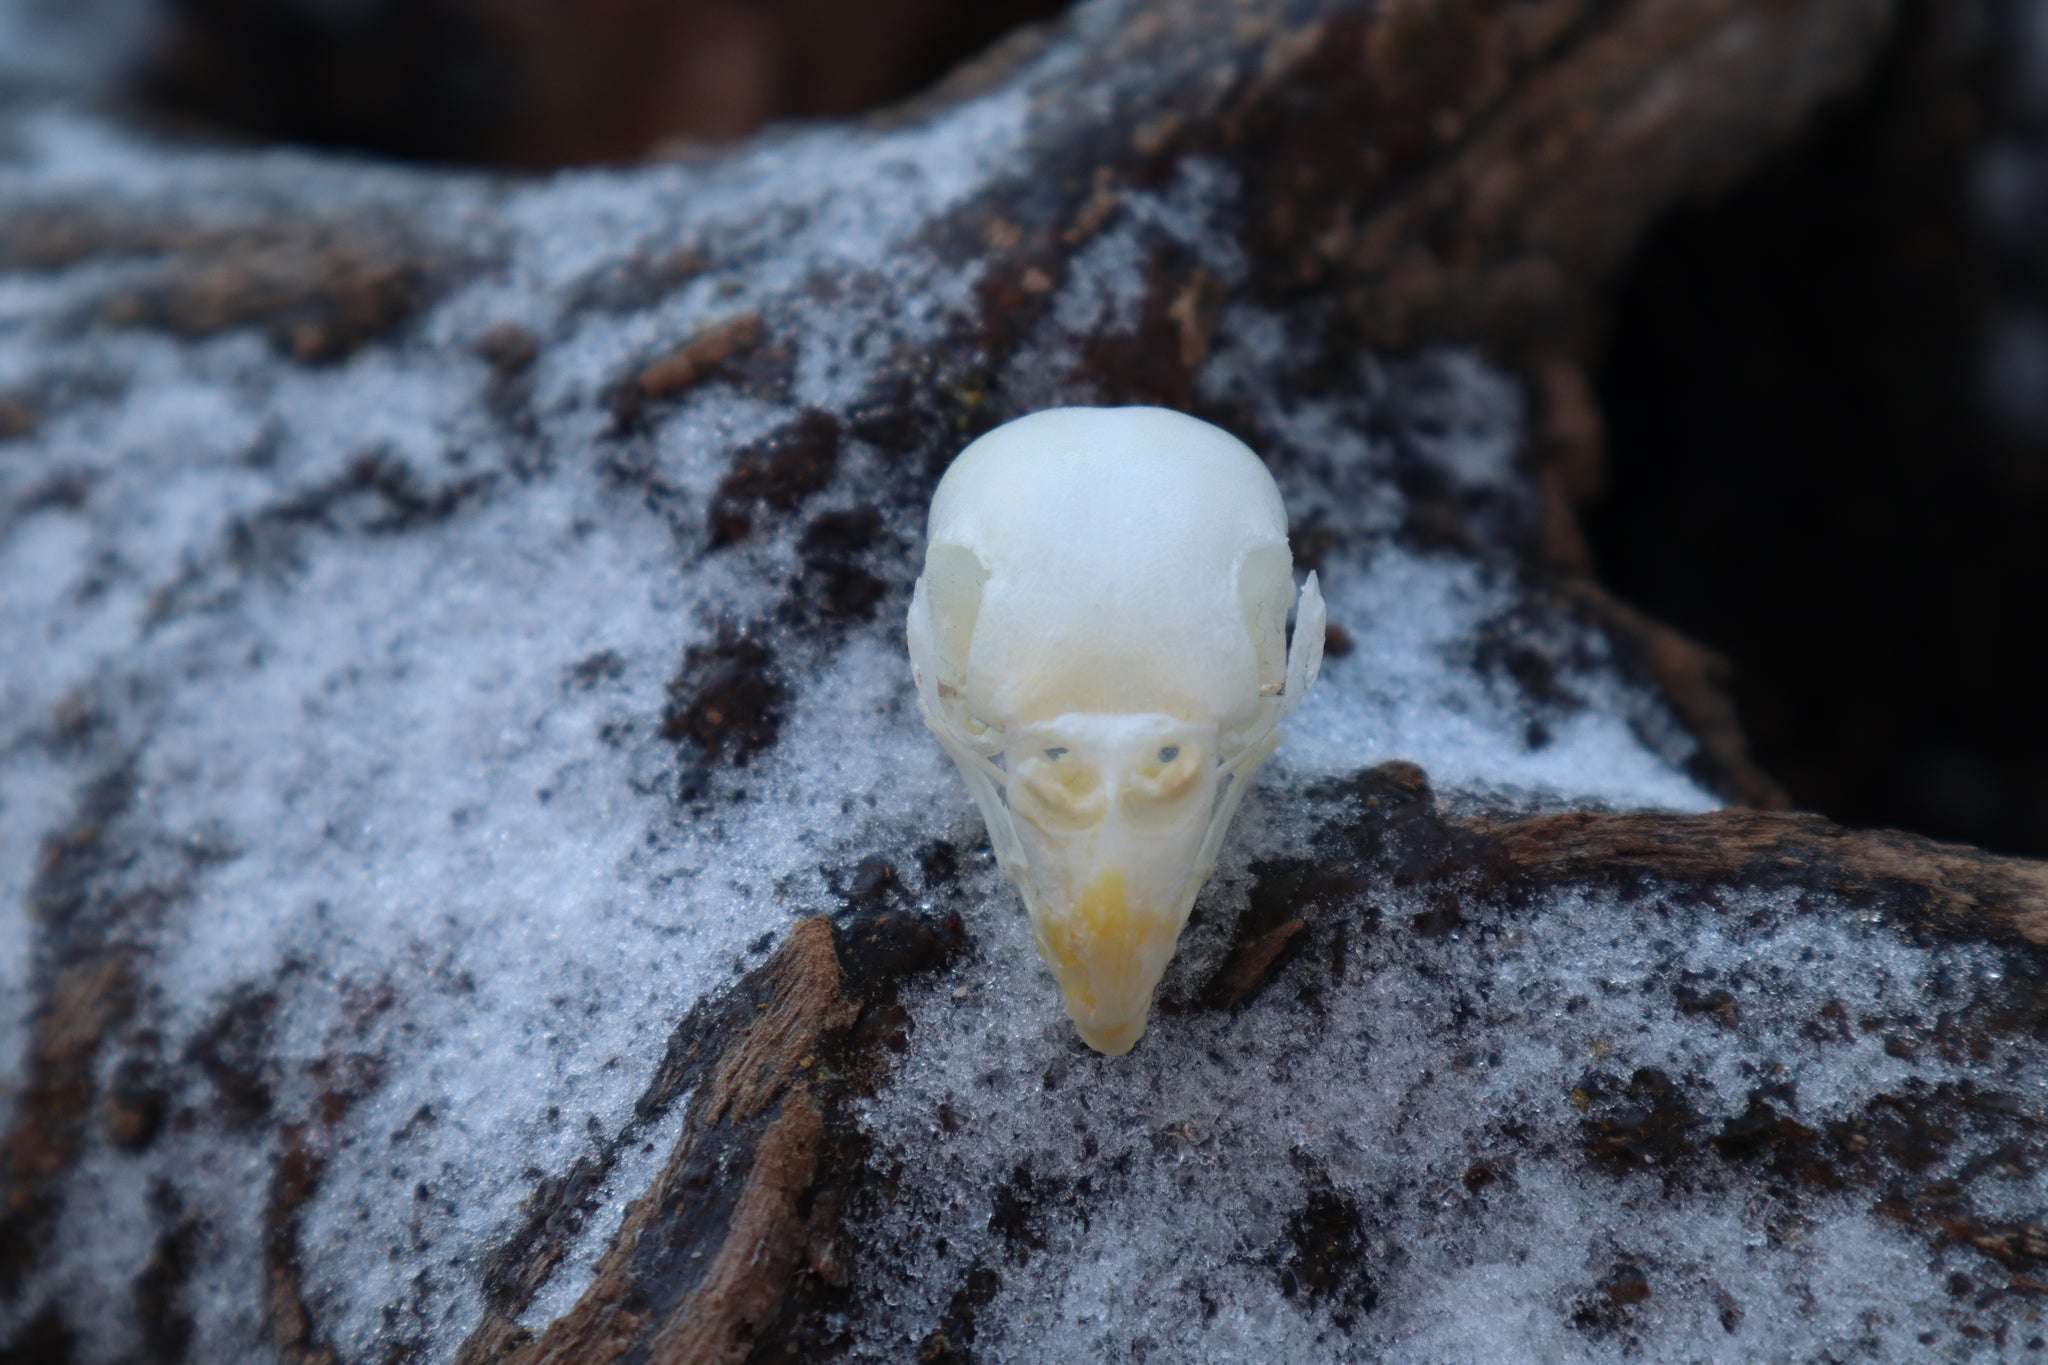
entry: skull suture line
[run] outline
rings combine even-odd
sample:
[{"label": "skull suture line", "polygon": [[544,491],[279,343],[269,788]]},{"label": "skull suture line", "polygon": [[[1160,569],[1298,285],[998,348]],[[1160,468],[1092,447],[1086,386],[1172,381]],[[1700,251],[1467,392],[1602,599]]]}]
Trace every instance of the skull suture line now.
[{"label": "skull suture line", "polygon": [[1284,509],[1274,480],[1251,450],[1220,429],[1164,408],[1050,409],[1003,425],[968,446],[940,481],[929,512],[927,558],[909,610],[909,649],[923,718],[957,763],[985,819],[1000,867],[1023,895],[1041,955],[1061,983],[1068,1011],[1084,1041],[1109,1056],[1127,1052],[1144,1032],[1153,995],[1248,782],[1278,741],[1277,727],[1317,677],[1326,619],[1314,572],[1301,590],[1291,649],[1285,631],[1294,585]]}]

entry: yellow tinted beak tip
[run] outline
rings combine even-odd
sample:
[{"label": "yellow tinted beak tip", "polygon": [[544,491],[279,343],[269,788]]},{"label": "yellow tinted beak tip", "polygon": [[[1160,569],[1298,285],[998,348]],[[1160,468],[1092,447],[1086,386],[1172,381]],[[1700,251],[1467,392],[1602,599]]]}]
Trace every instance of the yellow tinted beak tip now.
[{"label": "yellow tinted beak tip", "polygon": [[1046,957],[1061,985],[1070,1016],[1084,1042],[1098,1052],[1115,1057],[1131,1051],[1145,1031],[1156,973],[1145,970],[1147,941],[1164,935],[1169,944],[1174,935],[1170,924],[1134,911],[1128,896],[1126,879],[1120,868],[1103,869],[1089,885],[1064,921],[1049,925],[1045,939]]},{"label": "yellow tinted beak tip", "polygon": [[1112,1057],[1124,1055],[1132,1049],[1145,1032],[1145,1021],[1125,1023],[1106,1029],[1097,1029],[1076,1021],[1076,1029],[1083,1042],[1099,1053]]}]

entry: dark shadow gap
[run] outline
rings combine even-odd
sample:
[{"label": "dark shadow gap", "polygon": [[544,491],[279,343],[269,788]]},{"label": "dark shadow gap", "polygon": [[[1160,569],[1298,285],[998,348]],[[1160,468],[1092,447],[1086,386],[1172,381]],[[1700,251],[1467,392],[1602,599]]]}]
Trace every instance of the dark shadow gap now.
[{"label": "dark shadow gap", "polygon": [[2021,283],[2004,274],[1970,219],[1969,178],[1985,139],[2002,125],[1987,49],[1930,5],[1916,8],[1872,83],[1801,146],[1721,201],[1677,215],[1653,236],[1620,292],[1600,387],[1609,426],[1611,485],[1587,524],[1601,578],[1618,593],[1732,657],[1738,704],[1758,759],[1802,804],[1854,825],[1895,826],[2015,853],[2048,854],[2048,702],[2037,641],[2048,615],[2048,442],[1995,435],[1979,398],[1988,327]]},{"label": "dark shadow gap", "polygon": [[866,0],[457,0],[162,0],[166,32],[142,77],[151,101],[176,113],[262,140],[361,150],[401,159],[536,168],[631,160],[669,141],[720,142],[742,136],[773,120],[846,117],[920,92],[1013,29],[1058,13],[1071,0]]}]

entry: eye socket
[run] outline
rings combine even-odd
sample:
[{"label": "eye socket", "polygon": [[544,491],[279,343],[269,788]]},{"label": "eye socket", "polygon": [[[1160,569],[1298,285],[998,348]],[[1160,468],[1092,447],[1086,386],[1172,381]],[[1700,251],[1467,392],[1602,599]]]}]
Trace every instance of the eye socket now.
[{"label": "eye socket", "polygon": [[1030,822],[1048,829],[1076,832],[1098,823],[1107,809],[1107,796],[1096,773],[1086,765],[1069,760],[1069,749],[1054,745],[1023,759],[1018,766],[1018,779],[1012,791],[1013,807]]},{"label": "eye socket", "polygon": [[1154,751],[1151,762],[1138,764],[1138,769],[1127,776],[1122,786],[1121,805],[1127,817],[1142,823],[1154,823],[1184,818],[1178,811],[1182,802],[1198,789],[1205,767],[1201,761],[1202,751],[1178,743],[1162,744]]}]

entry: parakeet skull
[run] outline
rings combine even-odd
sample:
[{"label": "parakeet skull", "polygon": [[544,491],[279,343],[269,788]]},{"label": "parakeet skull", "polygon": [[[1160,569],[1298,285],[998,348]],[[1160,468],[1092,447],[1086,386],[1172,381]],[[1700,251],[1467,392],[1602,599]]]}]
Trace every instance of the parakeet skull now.
[{"label": "parakeet skull", "polygon": [[923,718],[959,766],[983,814],[1000,867],[1023,895],[1041,955],[1057,977],[1081,1038],[1106,1055],[1126,1053],[1144,1032],[1153,995],[1249,780],[1278,740],[1277,727],[1316,678],[1324,643],[1324,609],[1313,572],[1301,590],[1291,649],[1285,628],[1294,586],[1284,510],[1271,474],[1247,447],[1220,429],[1169,409],[1057,408],[1012,421],[969,445],[942,478],[929,511],[927,559],[909,610],[908,641]]}]

